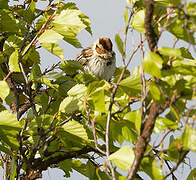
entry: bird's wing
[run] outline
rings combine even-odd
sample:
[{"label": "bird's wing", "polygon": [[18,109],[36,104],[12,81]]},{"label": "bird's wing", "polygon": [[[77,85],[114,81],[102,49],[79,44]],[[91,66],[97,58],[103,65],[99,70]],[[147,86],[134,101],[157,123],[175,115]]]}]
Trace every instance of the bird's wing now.
[{"label": "bird's wing", "polygon": [[93,51],[91,47],[89,47],[87,48],[82,50],[78,55],[76,59],[76,61],[77,61],[83,65],[86,65],[92,56],[93,55]]}]

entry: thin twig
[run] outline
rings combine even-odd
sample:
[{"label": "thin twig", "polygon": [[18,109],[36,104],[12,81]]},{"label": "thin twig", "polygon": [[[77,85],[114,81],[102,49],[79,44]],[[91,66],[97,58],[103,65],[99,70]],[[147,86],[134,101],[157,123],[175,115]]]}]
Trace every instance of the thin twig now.
[{"label": "thin twig", "polygon": [[91,123],[92,124],[91,128],[92,128],[93,135],[95,144],[95,148],[101,153],[105,155],[106,155],[106,152],[101,149],[98,147],[98,143],[96,135],[95,123],[95,119],[93,119]]},{"label": "thin twig", "polygon": [[159,147],[163,142],[169,133],[173,131],[173,129],[170,129],[170,130],[166,132],[160,141],[156,146],[154,141],[154,143],[150,150],[146,153],[147,154],[143,156],[147,157],[150,153],[151,151]]},{"label": "thin twig", "polygon": [[132,4],[133,4],[131,0],[131,12],[129,17],[128,22],[125,28],[124,36],[123,47],[124,53],[125,51],[125,56],[123,57],[122,58],[123,66],[125,66],[125,62],[126,51],[127,37],[129,28],[130,22],[134,13],[134,10]]},{"label": "thin twig", "polygon": [[[137,51],[139,49],[140,45],[138,45],[132,52],[127,62],[124,66],[119,78],[112,91],[110,99],[110,103],[109,105],[107,118],[106,129],[105,141],[106,143],[106,155],[107,159],[108,159],[110,154],[109,141],[110,122],[111,120],[112,115],[111,111],[112,113],[112,109],[114,102],[114,98],[116,94],[118,87],[118,86],[120,82],[123,78],[123,76],[134,55]],[[114,180],[115,178],[114,168],[112,166],[111,162],[108,160],[109,166],[112,174],[112,179]]]},{"label": "thin twig", "polygon": [[[146,93],[146,85],[145,74],[143,68],[142,68],[141,72],[142,88],[142,98],[141,103],[142,101],[141,113],[141,117],[143,123],[145,117],[146,111],[146,105],[145,101]],[[140,36],[140,44],[141,44],[140,49],[141,57],[143,63],[144,56],[144,52],[143,41],[141,33]]]},{"label": "thin twig", "polygon": [[138,102],[138,100],[132,100],[134,101],[129,101],[124,107],[119,109],[119,110],[113,113],[112,112],[112,117],[113,117],[117,114],[121,113],[125,110],[130,107],[130,105],[136,102]]},{"label": "thin twig", "polygon": [[180,152],[179,153],[178,158],[178,162],[177,160],[176,166],[173,167],[170,171],[165,177],[165,179],[169,176],[176,170],[177,170],[178,167],[182,162],[186,156],[189,152],[190,151],[183,152],[184,153],[181,157],[182,152]]},{"label": "thin twig", "polygon": [[22,52],[21,57],[22,57],[28,52],[31,47],[36,41],[38,37],[41,33],[45,31],[45,29],[49,22],[53,19],[57,12],[58,8],[57,7],[57,11],[56,9],[53,14],[51,14],[47,21],[43,24],[41,28],[30,43],[24,51]]},{"label": "thin twig", "polygon": [[52,65],[49,69],[45,69],[45,71],[40,75],[42,76],[50,72],[51,71],[53,71],[57,66],[58,68],[58,66],[61,62],[60,61],[57,63]]},{"label": "thin twig", "polygon": [[7,75],[6,74],[6,78],[5,76],[3,80],[5,81],[9,78],[12,73],[10,70]]},{"label": "thin twig", "polygon": [[172,177],[173,180],[177,180],[177,179],[173,172],[171,172],[172,169],[169,164],[167,160],[165,160],[165,162],[167,166],[171,173]]}]

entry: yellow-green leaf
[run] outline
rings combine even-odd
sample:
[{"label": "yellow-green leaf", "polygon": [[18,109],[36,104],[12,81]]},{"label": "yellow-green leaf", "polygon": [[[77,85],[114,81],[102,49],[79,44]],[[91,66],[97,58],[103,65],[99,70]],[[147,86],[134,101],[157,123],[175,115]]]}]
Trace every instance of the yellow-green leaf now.
[{"label": "yellow-green leaf", "polygon": [[167,47],[162,47],[157,50],[163,55],[175,57],[181,57],[181,50],[180,49],[176,49]]},{"label": "yellow-green leaf", "polygon": [[62,60],[64,59],[64,53],[62,48],[60,47],[59,46],[59,45],[52,43],[42,43],[41,46],[43,47],[47,50],[53,54],[57,56]]},{"label": "yellow-green leaf", "polygon": [[8,85],[6,81],[0,81],[0,97],[4,102],[6,98],[9,94],[10,90]]},{"label": "yellow-green leaf", "polygon": [[123,42],[118,33],[115,35],[115,41],[118,49],[122,56],[123,58],[125,56],[124,47],[123,46]]},{"label": "yellow-green leaf", "polygon": [[44,43],[55,43],[60,41],[63,40],[63,36],[60,34],[51,29],[50,30],[46,30],[39,38],[39,42]]},{"label": "yellow-green leaf", "polygon": [[131,25],[132,28],[141,33],[145,33],[144,22],[145,12],[144,8],[143,10],[141,10],[135,13],[135,17],[134,15]]},{"label": "yellow-green leaf", "polygon": [[161,77],[161,72],[163,60],[162,59],[160,56],[153,52],[151,52],[147,54],[144,59],[143,63],[143,67],[146,72],[156,77]]},{"label": "yellow-green leaf", "polygon": [[9,59],[9,63],[8,63],[10,71],[13,72],[20,72],[20,70],[18,62],[18,52],[16,49],[11,55]]},{"label": "yellow-green leaf", "polygon": [[70,89],[67,93],[69,96],[73,96],[82,95],[86,92],[87,88],[85,85],[81,84],[76,84],[75,86]]},{"label": "yellow-green leaf", "polygon": [[196,130],[192,128],[187,125],[185,128],[185,130],[183,136],[182,135],[183,145],[184,147],[193,151],[196,152]]},{"label": "yellow-green leaf", "polygon": [[67,113],[73,112],[79,109],[78,103],[78,99],[77,99],[73,97],[66,97],[61,103],[59,109],[60,112]]},{"label": "yellow-green leaf", "polygon": [[124,170],[128,170],[132,164],[134,159],[134,152],[132,148],[128,146],[124,146],[117,151],[109,156],[109,160],[119,168],[119,169]]}]

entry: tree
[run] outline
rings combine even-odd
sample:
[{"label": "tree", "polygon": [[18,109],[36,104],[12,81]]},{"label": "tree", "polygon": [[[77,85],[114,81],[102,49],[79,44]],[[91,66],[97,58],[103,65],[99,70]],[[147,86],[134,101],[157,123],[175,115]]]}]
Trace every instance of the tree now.
[{"label": "tree", "polygon": [[[196,151],[195,109],[194,103],[196,86],[196,63],[190,51],[191,46],[195,52],[195,42],[194,35],[196,27],[196,3],[167,0],[145,0],[145,4],[142,0],[129,1],[124,15],[125,27],[123,41],[117,32],[115,38],[116,44],[121,55],[123,66],[117,68],[111,83],[96,78],[89,74],[81,73],[77,74],[78,70],[83,71],[82,67],[79,63],[69,60],[64,60],[63,50],[59,47],[57,42],[64,41],[75,47],[82,47],[77,39],[77,33],[84,29],[91,34],[90,21],[77,7],[75,3],[68,3],[60,0],[56,2],[52,0],[48,1],[48,5],[44,10],[36,9],[36,0],[25,0],[22,5],[11,5],[6,1],[0,1],[0,85],[0,96],[1,100],[0,113],[0,148],[1,165],[4,171],[4,179],[36,179],[42,176],[42,171],[50,167],[57,167],[65,171],[65,177],[69,177],[72,168],[90,179],[140,179],[144,177],[140,174],[141,170],[152,179],[163,179],[170,176],[174,179],[178,179],[174,173],[181,163],[186,163],[186,158],[189,153]],[[61,61],[42,72],[40,68],[41,63],[37,48],[44,48],[61,59]],[[171,47],[159,47],[158,41],[165,30],[174,35],[174,41]],[[137,31],[140,41],[134,49],[127,50],[127,40],[129,30]],[[142,65],[130,73],[128,67],[135,54],[140,50]],[[182,47],[176,48],[178,42],[184,40],[189,48]],[[196,172],[193,168],[187,179],[194,179]],[[155,145],[152,135],[161,137],[159,143]],[[134,104],[140,102],[141,106],[136,110],[130,109]],[[128,171],[127,177],[120,173],[119,169]],[[148,42],[150,52],[143,47]],[[124,141],[128,142],[126,146],[120,146]],[[174,136],[176,130],[180,135]],[[100,162],[100,157],[105,159]]]}]

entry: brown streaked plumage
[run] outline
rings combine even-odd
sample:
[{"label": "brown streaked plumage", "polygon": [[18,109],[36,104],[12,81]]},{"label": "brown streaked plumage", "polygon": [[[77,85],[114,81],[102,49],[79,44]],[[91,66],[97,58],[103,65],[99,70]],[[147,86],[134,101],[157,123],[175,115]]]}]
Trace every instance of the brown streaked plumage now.
[{"label": "brown streaked plumage", "polygon": [[104,79],[108,81],[111,79],[116,67],[116,60],[114,51],[112,49],[112,43],[110,39],[108,38],[100,38],[95,42],[88,48],[82,50],[78,55],[76,60],[81,63],[84,67],[84,70],[88,73],[92,74],[96,76],[100,79]]}]

